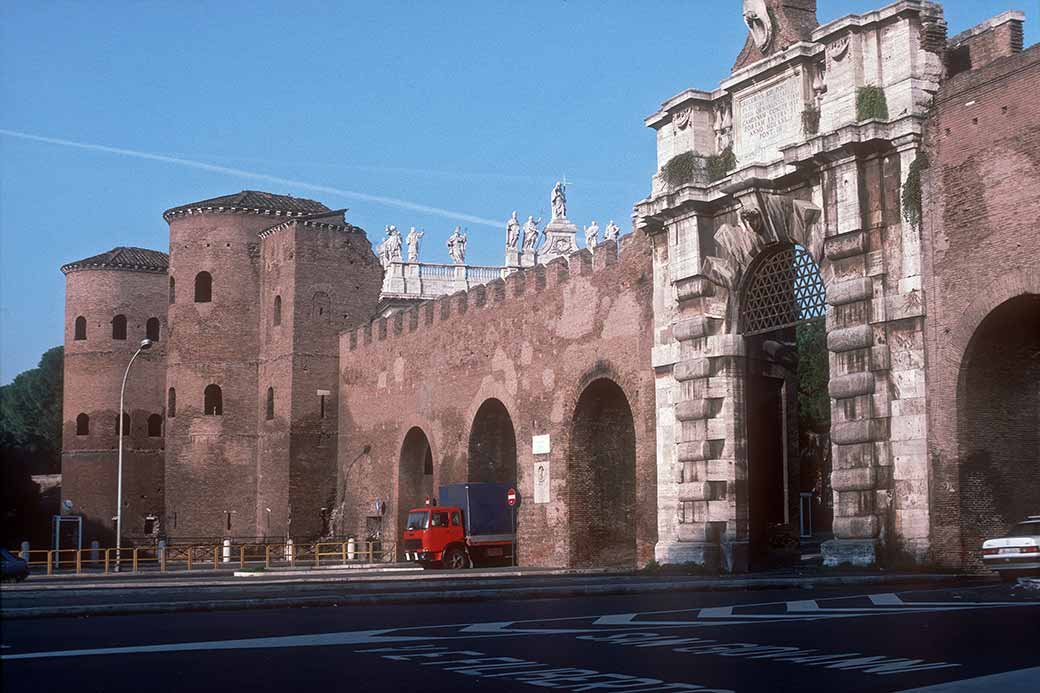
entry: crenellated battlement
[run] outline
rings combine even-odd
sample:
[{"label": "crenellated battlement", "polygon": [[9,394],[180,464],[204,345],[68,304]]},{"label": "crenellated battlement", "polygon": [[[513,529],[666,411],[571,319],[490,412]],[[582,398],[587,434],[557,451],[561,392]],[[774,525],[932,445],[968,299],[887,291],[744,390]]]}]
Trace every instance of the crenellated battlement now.
[{"label": "crenellated battlement", "polygon": [[516,303],[567,283],[573,277],[591,275],[634,260],[640,249],[636,248],[635,236],[629,234],[621,237],[620,242],[603,241],[592,251],[586,248],[565,257],[557,258],[543,265],[518,269],[502,279],[498,279],[425,302],[374,320],[353,330],[341,334],[341,338],[349,339],[350,352],[395,336],[431,329],[474,310],[496,309],[505,304]]}]

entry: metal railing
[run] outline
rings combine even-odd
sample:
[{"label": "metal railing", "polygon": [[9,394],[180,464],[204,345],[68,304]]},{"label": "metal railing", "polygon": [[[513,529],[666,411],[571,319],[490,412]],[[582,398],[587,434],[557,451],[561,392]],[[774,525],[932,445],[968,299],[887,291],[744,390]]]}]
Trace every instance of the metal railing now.
[{"label": "metal railing", "polygon": [[391,542],[369,541],[343,541],[296,543],[290,541],[282,543],[265,543],[255,542],[208,544],[181,544],[112,548],[11,551],[28,562],[30,569],[44,570],[47,575],[106,575],[117,572],[171,572],[178,571],[287,567],[307,567],[396,562],[396,545]]}]

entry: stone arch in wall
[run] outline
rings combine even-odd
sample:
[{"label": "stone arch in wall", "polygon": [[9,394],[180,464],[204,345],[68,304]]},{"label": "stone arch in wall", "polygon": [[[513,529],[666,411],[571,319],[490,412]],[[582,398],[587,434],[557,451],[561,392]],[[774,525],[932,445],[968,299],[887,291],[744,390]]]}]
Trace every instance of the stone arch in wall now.
[{"label": "stone arch in wall", "polygon": [[963,558],[966,564],[979,564],[982,540],[1001,534],[1027,515],[1040,513],[1040,485],[1036,481],[1040,468],[1040,294],[1026,293],[1006,300],[991,310],[979,323],[965,349],[958,380],[957,401],[959,508]]},{"label": "stone arch in wall", "polygon": [[830,529],[832,513],[830,483],[831,469],[829,375],[825,321],[826,293],[820,269],[810,253],[801,245],[784,242],[765,247],[750,264],[738,294],[737,327],[744,339],[743,380],[738,406],[744,432],[745,472],[733,489],[711,489],[708,500],[723,500],[729,492],[736,492],[738,536],[748,538],[748,566],[754,570],[797,561],[800,542]]},{"label": "stone arch in wall", "polygon": [[433,462],[432,449],[428,438],[422,428],[415,426],[408,430],[403,441],[399,458],[397,495],[398,515],[397,519],[398,535],[403,531],[409,510],[414,507],[422,507],[427,497],[433,499],[434,494],[433,483]]},{"label": "stone arch in wall", "polygon": [[504,404],[498,398],[489,398],[482,403],[475,414],[469,436],[467,462],[467,481],[516,484],[517,476],[517,452],[515,431],[510,414]]},{"label": "stone arch in wall", "polygon": [[636,441],[633,415],[628,399],[619,385],[611,379],[602,377],[593,380],[583,389],[576,404],[572,421],[567,462],[571,557],[571,564],[576,567],[599,566],[634,566],[636,562]]}]

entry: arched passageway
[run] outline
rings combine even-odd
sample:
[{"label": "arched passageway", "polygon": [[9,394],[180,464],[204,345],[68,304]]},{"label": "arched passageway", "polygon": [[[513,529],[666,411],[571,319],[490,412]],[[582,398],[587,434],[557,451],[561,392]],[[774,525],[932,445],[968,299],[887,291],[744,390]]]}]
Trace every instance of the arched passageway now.
[{"label": "arched passageway", "polygon": [[517,479],[517,459],[515,430],[510,416],[504,404],[499,399],[490,398],[482,404],[475,415],[469,438],[468,451],[467,481],[515,484]]},{"label": "arched passageway", "polygon": [[423,506],[427,497],[433,497],[433,463],[431,446],[427,437],[421,428],[413,427],[406,434],[400,453],[398,476],[398,507],[397,532],[398,538],[405,525],[409,509]]},{"label": "arched passageway", "polygon": [[571,555],[573,566],[634,566],[636,562],[636,491],[635,428],[631,409],[622,389],[610,379],[596,379],[586,387],[579,398],[572,421],[571,440],[568,458],[568,483]]},{"label": "arched passageway", "polygon": [[965,562],[979,564],[982,540],[1001,535],[1013,524],[1028,515],[1040,513],[1040,484],[1036,481],[1040,468],[1040,295],[1028,294],[1007,301],[993,310],[979,325],[964,355],[958,387],[959,497],[961,535]]},{"label": "arched passageway", "polygon": [[808,553],[819,553],[818,544],[829,536],[833,514],[831,484],[829,369],[826,346],[825,291],[819,268],[807,250],[799,245],[779,244],[763,252],[751,266],[741,292],[740,329],[745,338],[744,396],[747,466],[746,494],[737,493],[737,504],[746,504],[746,519],[750,569],[757,570],[784,564],[799,564],[802,545],[814,547]]}]

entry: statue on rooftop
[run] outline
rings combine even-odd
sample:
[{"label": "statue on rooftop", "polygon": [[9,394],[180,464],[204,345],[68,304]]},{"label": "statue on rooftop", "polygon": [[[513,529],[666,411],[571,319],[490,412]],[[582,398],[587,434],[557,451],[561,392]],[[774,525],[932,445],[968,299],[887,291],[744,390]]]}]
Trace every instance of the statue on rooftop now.
[{"label": "statue on rooftop", "polygon": [[584,227],[585,241],[587,249],[592,249],[596,246],[598,241],[599,227],[596,221],[594,219],[589,227]]},{"label": "statue on rooftop", "polygon": [[506,248],[512,250],[516,250],[519,241],[521,226],[518,220],[517,211],[513,211],[512,215],[508,221],[506,228],[507,233]]},{"label": "statue on rooftop", "polygon": [[552,220],[561,219],[566,219],[566,186],[561,182],[557,181],[551,193],[551,198]]},{"label": "statue on rooftop", "polygon": [[467,239],[466,234],[462,233],[460,226],[456,226],[448,239],[447,244],[449,254],[453,262],[460,265],[465,263],[465,255]]},{"label": "statue on rooftop", "polygon": [[410,230],[406,238],[408,249],[408,262],[413,263],[418,262],[420,241],[424,235],[424,231],[417,231],[413,225]]},{"label": "statue on rooftop", "polygon": [[538,224],[541,222],[541,219],[535,220],[533,216],[530,216],[524,226],[523,245],[524,252],[530,251],[534,251],[537,245],[539,234]]},{"label": "statue on rooftop", "polygon": [[620,235],[620,229],[613,220],[610,220],[604,232],[604,241],[612,241],[617,242]]},{"label": "statue on rooftop", "polygon": [[401,236],[395,225],[388,225],[385,230],[386,232],[386,237],[381,245],[383,265],[386,266],[393,262],[401,262],[402,241]]}]

